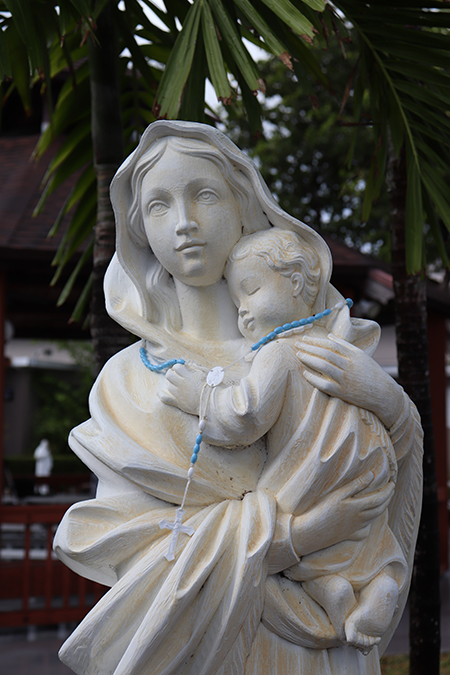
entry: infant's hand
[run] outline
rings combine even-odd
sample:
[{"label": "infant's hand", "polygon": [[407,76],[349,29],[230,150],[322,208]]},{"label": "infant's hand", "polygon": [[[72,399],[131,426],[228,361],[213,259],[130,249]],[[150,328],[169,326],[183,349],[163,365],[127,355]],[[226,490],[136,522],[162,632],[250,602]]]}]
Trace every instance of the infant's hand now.
[{"label": "infant's hand", "polygon": [[189,414],[198,415],[199,409],[200,396],[206,379],[206,372],[196,367],[187,365],[177,364],[167,371],[164,384],[162,388],[158,393],[159,398],[164,403],[176,407]]}]

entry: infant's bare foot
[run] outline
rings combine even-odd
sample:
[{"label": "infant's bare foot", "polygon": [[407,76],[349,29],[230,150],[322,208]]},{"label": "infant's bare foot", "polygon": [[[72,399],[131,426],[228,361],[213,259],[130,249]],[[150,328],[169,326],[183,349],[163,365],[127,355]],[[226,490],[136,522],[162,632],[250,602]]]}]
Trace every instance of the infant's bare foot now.
[{"label": "infant's bare foot", "polygon": [[365,655],[369,653],[372,648],[380,642],[381,637],[371,636],[358,631],[357,632],[355,624],[350,617],[346,623],[345,628],[347,643],[355,647]]},{"label": "infant's bare foot", "polygon": [[395,613],[399,592],[398,584],[388,573],[381,573],[370,582],[360,593],[358,604],[348,617],[345,623],[346,641],[367,654],[379,641],[389,626]]},{"label": "infant's bare foot", "polygon": [[324,608],[340,640],[345,641],[345,619],[349,616],[351,611],[356,604],[356,599],[351,585],[349,581],[338,575],[330,575],[315,580],[304,582],[303,586],[308,593]]}]

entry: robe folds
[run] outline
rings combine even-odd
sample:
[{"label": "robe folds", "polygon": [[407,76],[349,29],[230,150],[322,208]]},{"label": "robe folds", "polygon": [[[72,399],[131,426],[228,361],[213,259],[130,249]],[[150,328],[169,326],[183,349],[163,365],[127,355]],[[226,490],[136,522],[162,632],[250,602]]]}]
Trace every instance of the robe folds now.
[{"label": "robe folds", "polygon": [[[97,498],[71,506],[57,532],[54,545],[58,556],[74,571],[111,587],[61,648],[60,659],[79,675],[272,675],[380,675],[377,647],[367,656],[340,642],[324,610],[307,595],[290,570],[309,564],[317,567],[327,551],[318,538],[317,551],[299,560],[290,542],[289,530],[292,517],[307,512],[317,500],[318,489],[325,514],[337,489],[370,471],[374,474],[373,488],[382,487],[390,477],[385,452],[365,454],[349,419],[351,406],[316,391],[294,434],[280,447],[275,464],[268,465],[265,438],[235,449],[204,443],[187,498],[183,523],[196,529],[191,537],[180,533],[174,562],[165,559],[171,532],[158,527],[162,519],[172,521],[183,496],[192,444],[199,419],[161,403],[157,395],[163,375],[146,370],[139,359],[139,345],[133,345],[109,360],[92,389],[90,401],[91,419],[71,432],[70,446],[99,478]],[[398,465],[397,489],[386,516],[399,547],[398,557],[411,565],[420,499],[421,430],[417,414],[406,395],[402,415],[389,432]]]}]

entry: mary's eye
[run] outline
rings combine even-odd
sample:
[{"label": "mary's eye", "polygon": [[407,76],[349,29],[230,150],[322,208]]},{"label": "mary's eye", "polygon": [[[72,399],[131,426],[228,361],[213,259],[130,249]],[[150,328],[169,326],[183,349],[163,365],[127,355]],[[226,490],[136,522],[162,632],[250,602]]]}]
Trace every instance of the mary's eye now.
[{"label": "mary's eye", "polygon": [[257,287],[255,288],[249,292],[248,291],[248,296],[251,296],[258,292],[260,289],[260,287]]},{"label": "mary's eye", "polygon": [[153,201],[149,203],[148,208],[148,214],[156,216],[164,214],[167,210],[168,208],[167,204],[161,201]]},{"label": "mary's eye", "polygon": [[197,202],[205,204],[214,204],[219,200],[218,196],[214,190],[208,189],[203,189],[197,194],[196,199]]}]

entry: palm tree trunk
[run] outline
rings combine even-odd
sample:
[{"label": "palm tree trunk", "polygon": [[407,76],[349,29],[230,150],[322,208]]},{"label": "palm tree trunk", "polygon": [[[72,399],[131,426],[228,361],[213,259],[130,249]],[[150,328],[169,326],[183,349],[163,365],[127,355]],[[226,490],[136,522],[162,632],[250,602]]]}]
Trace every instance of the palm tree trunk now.
[{"label": "palm tree trunk", "polygon": [[390,195],[392,269],[394,285],[399,381],[418,408],[424,431],[424,479],[423,504],[410,595],[410,675],[439,675],[440,641],[439,549],[438,507],[429,376],[426,295],[426,280],[419,275],[407,275],[405,254],[406,188],[407,183],[405,153],[404,148],[399,158],[395,158],[392,150],[389,164],[388,183]]},{"label": "palm tree trunk", "polygon": [[94,151],[94,164],[97,176],[98,195],[97,222],[95,228],[94,261],[93,265],[94,275],[90,317],[90,327],[98,373],[106,361],[118,351],[130,343],[129,334],[111,319],[106,313],[103,286],[104,275],[115,249],[115,229],[114,216],[109,196],[109,185],[116,171],[123,159],[123,136],[120,100],[118,50],[112,13],[114,9],[112,3],[108,3],[98,18],[95,40],[89,36],[89,60],[91,79],[91,105],[92,135]]}]

